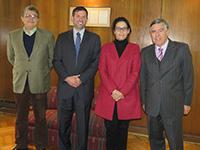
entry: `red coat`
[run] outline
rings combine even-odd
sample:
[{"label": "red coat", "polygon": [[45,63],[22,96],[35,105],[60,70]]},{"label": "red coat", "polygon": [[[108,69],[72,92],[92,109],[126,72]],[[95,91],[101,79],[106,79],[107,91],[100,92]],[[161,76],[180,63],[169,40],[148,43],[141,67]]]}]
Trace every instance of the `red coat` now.
[{"label": "red coat", "polygon": [[132,43],[128,43],[124,51],[119,58],[114,43],[108,43],[103,46],[101,52],[99,63],[99,70],[101,81],[100,85],[99,92],[96,99],[95,113],[101,117],[110,120],[112,120],[114,108],[115,101],[112,99],[111,94],[114,89],[118,89],[123,94],[125,98],[118,101],[117,104],[118,115],[118,119],[123,120],[135,119],[141,117],[141,108],[139,88],[139,77],[141,61],[140,56],[140,49],[138,45]]}]

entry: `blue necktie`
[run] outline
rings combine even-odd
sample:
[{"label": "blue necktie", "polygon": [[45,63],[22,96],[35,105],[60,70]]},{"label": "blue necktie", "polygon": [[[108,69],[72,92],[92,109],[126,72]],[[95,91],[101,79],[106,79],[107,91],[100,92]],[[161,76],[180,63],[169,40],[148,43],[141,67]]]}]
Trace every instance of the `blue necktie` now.
[{"label": "blue necktie", "polygon": [[81,36],[79,32],[77,32],[76,35],[75,47],[76,49],[76,63],[77,65],[79,51],[80,49],[81,40]]}]

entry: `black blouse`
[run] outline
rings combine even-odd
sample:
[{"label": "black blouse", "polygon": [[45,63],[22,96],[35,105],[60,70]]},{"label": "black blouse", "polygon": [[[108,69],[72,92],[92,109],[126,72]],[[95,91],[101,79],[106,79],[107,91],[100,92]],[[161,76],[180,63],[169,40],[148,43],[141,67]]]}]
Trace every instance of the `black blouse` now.
[{"label": "black blouse", "polygon": [[119,57],[121,57],[121,56],[124,51],[124,50],[126,47],[128,43],[128,41],[129,40],[125,39],[121,41],[120,41],[116,39],[115,38],[114,43]]}]

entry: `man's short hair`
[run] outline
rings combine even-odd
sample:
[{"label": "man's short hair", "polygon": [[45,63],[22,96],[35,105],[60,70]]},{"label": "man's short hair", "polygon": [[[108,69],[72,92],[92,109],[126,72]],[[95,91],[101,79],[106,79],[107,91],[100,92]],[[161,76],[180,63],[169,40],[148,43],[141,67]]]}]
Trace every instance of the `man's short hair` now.
[{"label": "man's short hair", "polygon": [[165,28],[169,29],[169,25],[166,20],[165,20],[161,18],[156,18],[158,19],[153,20],[150,25],[149,27],[151,27],[155,24],[158,24],[162,23],[167,27]]},{"label": "man's short hair", "polygon": [[87,18],[88,16],[88,12],[86,8],[82,6],[78,6],[74,8],[72,12],[72,16],[74,16],[76,12],[81,11],[85,11],[86,13]]},{"label": "man's short hair", "polygon": [[27,10],[32,11],[34,11],[37,15],[38,19],[39,17],[39,12],[37,8],[33,5],[29,5],[25,7],[22,12],[21,14],[22,18]]}]

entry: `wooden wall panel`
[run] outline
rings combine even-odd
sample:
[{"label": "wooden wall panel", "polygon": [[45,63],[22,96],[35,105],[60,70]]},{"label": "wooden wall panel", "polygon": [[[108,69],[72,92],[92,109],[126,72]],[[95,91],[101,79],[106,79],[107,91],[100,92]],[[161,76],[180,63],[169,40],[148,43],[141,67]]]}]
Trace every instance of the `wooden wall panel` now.
[{"label": "wooden wall panel", "polygon": [[20,0],[16,1],[10,0],[0,0],[0,98],[6,100],[13,100],[12,83],[12,74],[11,69],[12,71],[12,66],[8,63],[6,53],[6,46],[7,36],[9,31],[19,27],[20,25],[21,27],[21,21],[20,17],[21,15],[21,11],[23,8],[25,6],[29,4],[30,4],[30,0]]},{"label": "wooden wall panel", "polygon": [[[200,121],[198,115],[200,112],[200,101],[197,100],[200,96],[198,90],[200,87],[200,60],[198,59],[200,56],[199,42],[200,36],[200,22],[199,20],[200,12],[199,8],[200,4],[199,0],[192,0],[188,1],[184,0],[153,0],[149,1],[145,0],[77,0],[49,0],[48,3],[46,1],[34,0],[20,0],[16,1],[10,0],[0,0],[0,66],[0,99],[13,99],[12,88],[12,80],[11,67],[7,61],[6,54],[6,36],[9,31],[21,26],[20,13],[21,9],[28,4],[32,3],[38,7],[41,15],[39,25],[39,27],[44,28],[54,33],[55,37],[57,37],[58,33],[65,31],[71,28],[69,25],[69,7],[81,5],[91,7],[111,7],[111,23],[117,16],[124,16],[128,18],[132,27],[132,33],[129,41],[138,43],[141,48],[150,44],[151,40],[148,31],[150,22],[154,19],[162,16],[169,21],[171,29],[170,37],[173,39],[189,43],[193,57],[193,61],[195,69],[195,87],[194,91],[192,111],[189,116],[184,118],[184,133],[192,137],[200,138]],[[91,27],[87,29],[100,35],[102,44],[112,41],[113,39],[112,33],[110,28],[105,28]],[[141,132],[146,131],[146,123],[145,114],[143,114],[143,119],[131,122],[131,130],[134,131]],[[57,76],[54,70],[52,72],[52,86],[55,86],[57,82]],[[100,82],[98,73],[97,72],[95,83],[96,90]]]},{"label": "wooden wall panel", "polygon": [[193,60],[195,76],[195,84],[193,98],[192,106],[192,110],[189,116],[184,117],[184,133],[189,135],[190,136],[200,136],[200,121],[199,117],[200,111],[200,103],[199,99],[200,95],[199,88],[200,90],[200,50],[199,46],[200,32],[200,22],[199,18],[200,14],[200,1],[198,0],[184,1],[186,0],[163,0],[163,10],[162,17],[167,19],[170,25],[171,31],[170,35],[171,39],[180,41],[188,43],[191,49],[192,57],[193,55]]},{"label": "wooden wall panel", "polygon": [[[44,1],[36,0],[31,0],[31,3],[36,6],[39,10],[40,12],[40,16],[39,27],[46,29],[54,33],[55,38],[57,38],[58,34],[67,30],[68,30],[69,18],[69,1],[67,0],[48,0],[48,3]],[[58,78],[56,73],[54,69],[53,69],[51,73],[51,82],[52,86],[56,86]]]},{"label": "wooden wall panel", "polygon": [[39,27],[44,28],[54,33],[54,34],[57,38],[57,35],[61,32],[66,31],[68,28],[68,23],[69,17],[68,19],[69,5],[69,1],[67,0],[48,0],[48,3],[43,1],[37,0],[31,0],[31,3],[36,6],[39,10],[40,12],[40,16]]},{"label": "wooden wall panel", "polygon": [[69,0],[70,2],[70,6],[80,6],[95,7],[107,7],[111,6],[111,0],[94,0],[96,1],[92,0]]},{"label": "wooden wall panel", "polygon": [[[94,0],[96,1],[90,0],[70,0],[70,6],[73,7],[78,6],[82,5],[80,6],[91,7],[109,7],[113,4],[111,4],[111,0]],[[100,35],[101,39],[101,42],[104,43],[105,43],[111,40],[112,36],[111,31],[110,33],[110,28],[108,27],[98,28],[100,27],[87,27],[88,30],[94,32],[95,32]]]},{"label": "wooden wall panel", "polygon": [[161,4],[161,0],[145,1],[147,0],[113,0],[112,3],[112,20],[117,17],[122,16],[126,17],[129,21],[131,25],[132,29],[132,33],[130,36],[130,41],[138,43],[141,47],[143,47],[151,43],[150,37],[148,34],[148,30],[150,22],[154,19],[160,17],[161,11],[161,7],[160,9]]}]

